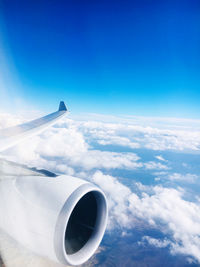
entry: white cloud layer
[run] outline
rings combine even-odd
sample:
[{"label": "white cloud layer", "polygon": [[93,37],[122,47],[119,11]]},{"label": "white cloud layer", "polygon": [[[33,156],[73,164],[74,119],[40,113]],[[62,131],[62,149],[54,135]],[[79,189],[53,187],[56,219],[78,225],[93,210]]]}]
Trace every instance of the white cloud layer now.
[{"label": "white cloud layer", "polygon": [[178,173],[174,173],[168,176],[169,180],[174,181],[182,181],[190,183],[195,183],[199,177],[195,174],[193,174],[187,173],[183,175],[183,174]]},{"label": "white cloud layer", "polygon": [[153,238],[149,236],[145,236],[142,238],[142,242],[138,241],[140,242],[138,242],[140,246],[140,244],[144,244],[144,243],[146,240],[149,244],[159,248],[164,248],[170,245],[171,245],[172,242],[169,240],[165,238],[163,239],[164,240],[160,239]]},{"label": "white cloud layer", "polygon": [[51,128],[50,130],[39,136],[34,137],[29,140],[25,141],[12,150],[9,154],[13,160],[16,160],[27,164],[36,165],[40,167],[54,169],[55,167],[55,159],[61,163],[67,163],[68,167],[78,168],[82,168],[86,170],[89,170],[97,168],[112,169],[130,169],[130,170],[142,167],[142,163],[137,161],[140,159],[135,153],[122,153],[105,151],[95,150],[90,149],[88,144],[85,142],[84,137],[81,132],[77,131],[75,128],[71,127],[67,129],[65,128]]},{"label": "white cloud layer", "polygon": [[143,192],[141,197],[134,193],[126,186],[118,182],[116,178],[104,174],[100,172],[96,172],[92,178],[92,180],[104,190],[109,200],[110,216],[109,229],[115,227],[134,228],[137,224],[138,220],[144,221],[152,226],[157,228],[166,233],[170,234],[173,237],[171,242],[165,241],[160,241],[150,238],[148,240],[150,244],[159,247],[163,247],[169,245],[172,253],[181,253],[192,256],[200,262],[200,205],[184,200],[183,192],[172,188],[165,188],[161,186],[157,186],[151,187],[151,193]]},{"label": "white cloud layer", "polygon": [[[192,256],[200,262],[200,202],[194,203],[184,199],[184,190],[164,187],[163,185],[149,186],[145,186],[140,182],[137,187],[140,194],[132,192],[130,188],[123,184],[114,176],[105,174],[106,171],[119,169],[124,170],[141,170],[162,172],[170,181],[192,181],[193,183],[198,179],[197,175],[188,173],[183,175],[175,171],[169,175],[167,171],[169,171],[168,161],[163,158],[162,155],[156,156],[155,161],[145,161],[134,152],[103,151],[93,147],[93,143],[103,146],[110,145],[124,147],[131,149],[146,148],[153,150],[193,150],[198,151],[200,146],[200,136],[197,128],[192,133],[190,128],[180,126],[179,128],[170,126],[167,129],[159,126],[147,126],[130,122],[130,119],[119,123],[105,123],[98,121],[75,121],[66,118],[56,125],[39,136],[35,136],[14,148],[7,151],[4,156],[21,163],[42,168],[58,173],[64,173],[77,176],[88,179],[102,188],[107,196],[109,205],[109,229],[111,230],[116,228],[127,229],[135,228],[139,222],[156,228],[171,236],[171,240],[166,239],[162,240],[158,240],[152,237],[144,237],[143,241],[160,248],[169,246],[172,253],[181,253]],[[5,114],[0,116],[0,120],[13,124],[14,119],[18,123],[12,116],[6,118]],[[8,124],[1,123],[0,126]]]},{"label": "white cloud layer", "polygon": [[139,120],[123,119],[118,121],[118,123],[106,123],[99,121],[80,122],[76,122],[79,129],[84,132],[84,134],[95,140],[102,145],[115,145],[126,146],[130,148],[146,148],[154,150],[176,150],[180,151],[187,150],[194,150],[196,151],[200,149],[200,133],[199,135],[200,127],[200,121],[194,120],[172,119],[171,120],[172,123],[169,126],[170,119],[163,119],[162,124],[160,121],[156,122],[155,118],[151,120],[154,122],[153,126],[149,126],[153,122],[147,118],[145,123],[144,117],[141,123]]}]

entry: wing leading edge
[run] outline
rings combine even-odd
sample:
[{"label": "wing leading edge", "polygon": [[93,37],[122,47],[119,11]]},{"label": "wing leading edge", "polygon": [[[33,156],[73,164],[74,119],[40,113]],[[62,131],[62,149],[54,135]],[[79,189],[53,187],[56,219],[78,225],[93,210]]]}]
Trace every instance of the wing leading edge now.
[{"label": "wing leading edge", "polygon": [[64,102],[62,101],[61,100],[58,111],[52,113],[38,119],[19,125],[0,130],[0,152],[1,152],[15,145],[21,141],[25,138],[32,136],[41,132],[47,128],[48,127],[52,125],[56,122],[68,112]]}]

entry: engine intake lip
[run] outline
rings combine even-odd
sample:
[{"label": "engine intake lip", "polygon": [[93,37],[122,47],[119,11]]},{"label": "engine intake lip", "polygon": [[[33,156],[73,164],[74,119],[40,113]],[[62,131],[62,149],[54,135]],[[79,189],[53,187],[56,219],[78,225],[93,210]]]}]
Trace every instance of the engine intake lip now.
[{"label": "engine intake lip", "polygon": [[[94,253],[98,247],[103,237],[105,230],[107,222],[107,204],[105,196],[103,192],[98,188],[94,185],[88,183],[82,185],[72,193],[65,203],[59,215],[56,227],[54,238],[54,246],[57,258],[64,264],[78,265],[82,264],[90,258]],[[84,230],[83,235],[81,227],[85,227],[85,222],[83,218],[83,212],[86,212],[86,224],[91,227],[91,231]],[[77,238],[82,240],[78,246],[72,244],[72,250],[70,241]],[[77,218],[81,220],[81,226],[74,226],[76,222]],[[90,217],[90,212],[94,213]],[[72,234],[68,234],[72,232]]]}]

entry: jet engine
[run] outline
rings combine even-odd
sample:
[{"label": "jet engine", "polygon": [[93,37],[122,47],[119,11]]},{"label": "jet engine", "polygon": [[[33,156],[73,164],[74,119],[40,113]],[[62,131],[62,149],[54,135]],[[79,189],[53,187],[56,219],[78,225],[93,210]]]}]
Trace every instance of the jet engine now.
[{"label": "jet engine", "polygon": [[21,244],[37,254],[63,264],[80,265],[89,259],[94,253],[98,247],[101,241],[105,231],[107,220],[107,203],[104,193],[96,186],[86,181],[73,177],[64,175],[56,177],[31,176],[15,177],[10,179],[6,179],[0,182],[0,227]]}]

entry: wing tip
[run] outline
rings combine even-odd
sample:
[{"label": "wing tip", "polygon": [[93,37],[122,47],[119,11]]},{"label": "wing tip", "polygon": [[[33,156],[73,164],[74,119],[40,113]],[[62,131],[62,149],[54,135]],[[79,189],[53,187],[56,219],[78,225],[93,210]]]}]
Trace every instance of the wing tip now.
[{"label": "wing tip", "polygon": [[64,101],[60,101],[59,107],[58,111],[67,111],[66,105],[65,105]]}]

